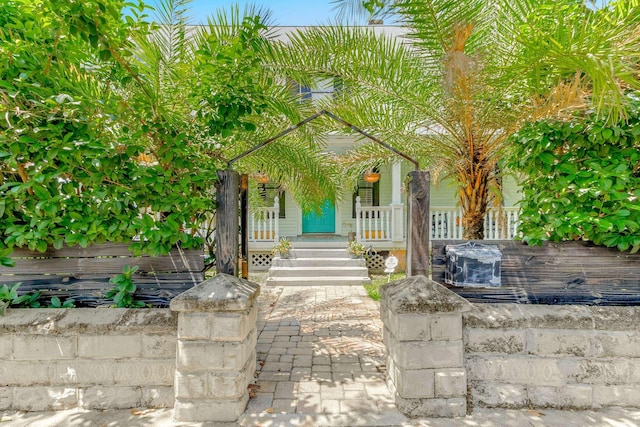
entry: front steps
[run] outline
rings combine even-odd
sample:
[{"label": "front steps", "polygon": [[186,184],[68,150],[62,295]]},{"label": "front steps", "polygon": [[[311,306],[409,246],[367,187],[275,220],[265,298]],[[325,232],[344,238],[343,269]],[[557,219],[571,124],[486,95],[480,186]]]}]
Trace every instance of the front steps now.
[{"label": "front steps", "polygon": [[361,285],[370,283],[365,259],[351,259],[345,249],[329,248],[331,249],[308,248],[310,249],[292,249],[290,258],[284,259],[277,257],[273,258],[266,285],[287,286],[298,286]]}]

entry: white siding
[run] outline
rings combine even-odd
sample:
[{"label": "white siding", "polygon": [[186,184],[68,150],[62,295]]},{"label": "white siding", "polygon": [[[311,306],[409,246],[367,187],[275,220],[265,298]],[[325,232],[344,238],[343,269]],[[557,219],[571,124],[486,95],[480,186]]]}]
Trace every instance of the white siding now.
[{"label": "white siding", "polygon": [[285,207],[285,214],[286,218],[280,220],[279,226],[279,230],[280,236],[296,236],[298,232],[299,213],[300,209],[291,196],[289,192],[285,191],[286,204]]}]

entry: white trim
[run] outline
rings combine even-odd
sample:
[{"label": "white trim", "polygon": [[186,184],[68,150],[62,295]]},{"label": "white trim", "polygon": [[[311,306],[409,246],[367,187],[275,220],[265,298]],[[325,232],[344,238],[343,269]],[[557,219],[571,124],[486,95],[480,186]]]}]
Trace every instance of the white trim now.
[{"label": "white trim", "polygon": [[392,182],[391,191],[392,200],[391,203],[393,205],[397,205],[401,204],[402,179],[401,176],[401,162],[397,161],[393,163],[391,173]]}]

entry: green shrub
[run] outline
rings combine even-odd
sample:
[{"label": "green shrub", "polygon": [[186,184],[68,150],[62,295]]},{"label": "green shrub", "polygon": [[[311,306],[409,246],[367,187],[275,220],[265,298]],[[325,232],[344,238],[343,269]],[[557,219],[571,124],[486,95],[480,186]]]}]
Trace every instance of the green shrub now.
[{"label": "green shrub", "polygon": [[132,279],[133,274],[138,270],[139,266],[125,266],[122,273],[111,278],[109,282],[115,286],[105,294],[105,299],[112,299],[114,303],[113,307],[124,308],[136,308],[145,307],[145,304],[141,301],[134,301],[134,294],[137,288]]},{"label": "green shrub", "polygon": [[557,241],[568,240],[587,240],[599,245],[637,252],[640,248],[640,101],[632,99],[633,106],[628,121],[609,124],[590,115],[568,121],[540,122],[529,125],[513,136],[515,151],[513,167],[526,175],[522,183],[523,194],[520,231],[527,242],[537,244],[545,240]]}]

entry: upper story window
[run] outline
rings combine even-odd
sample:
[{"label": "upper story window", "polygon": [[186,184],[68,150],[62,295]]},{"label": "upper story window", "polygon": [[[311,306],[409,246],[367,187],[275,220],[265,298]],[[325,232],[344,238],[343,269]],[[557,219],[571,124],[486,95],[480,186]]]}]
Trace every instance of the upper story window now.
[{"label": "upper story window", "polygon": [[297,84],[294,83],[295,90],[302,100],[312,100],[314,101],[333,96],[333,94],[339,91],[342,86],[342,81],[339,79],[330,78],[326,79],[318,79],[313,87],[309,87]]}]

